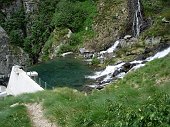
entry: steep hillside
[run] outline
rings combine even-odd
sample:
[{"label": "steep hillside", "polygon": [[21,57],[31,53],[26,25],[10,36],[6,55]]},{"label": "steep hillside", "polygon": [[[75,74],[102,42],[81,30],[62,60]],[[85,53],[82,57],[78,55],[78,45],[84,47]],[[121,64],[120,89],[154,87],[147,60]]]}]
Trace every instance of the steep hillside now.
[{"label": "steep hillside", "polygon": [[[0,24],[7,32],[10,36],[11,43],[21,47],[27,52],[32,59],[34,63],[38,62],[38,58],[41,56],[42,60],[45,60],[49,58],[54,58],[58,54],[69,51],[74,51],[78,52],[78,48],[84,46],[92,50],[98,51],[107,47],[117,39],[120,35],[124,33],[128,14],[127,5],[127,1],[120,1],[98,0],[93,1],[87,0],[81,1],[77,0],[73,2],[68,0],[57,0],[53,1],[47,0],[39,1],[33,0],[35,1],[16,0],[6,1],[2,0],[1,11],[0,15],[2,16]],[[63,45],[59,49],[57,48],[59,45]]]}]

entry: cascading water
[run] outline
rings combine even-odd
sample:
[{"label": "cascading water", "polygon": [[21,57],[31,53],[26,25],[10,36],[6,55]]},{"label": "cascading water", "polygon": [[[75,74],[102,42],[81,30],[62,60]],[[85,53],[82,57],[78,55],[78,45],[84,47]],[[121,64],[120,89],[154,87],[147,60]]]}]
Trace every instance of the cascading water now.
[{"label": "cascading water", "polygon": [[[170,53],[170,47],[162,51],[157,53],[153,56],[149,57],[144,60],[135,60],[131,62],[127,63],[122,63],[124,62],[114,65],[110,65],[106,67],[103,71],[95,72],[94,75],[90,76],[86,76],[86,78],[92,79],[95,80],[100,79],[100,82],[97,81],[98,84],[90,85],[88,86],[94,88],[103,87],[108,84],[114,80],[119,78],[123,78],[128,72],[135,70],[141,67],[145,66],[145,63],[159,58],[163,58],[164,57]],[[129,65],[128,70],[124,69]]]},{"label": "cascading water", "polygon": [[133,26],[132,31],[133,29],[133,35],[134,37],[138,37],[141,31],[141,27],[143,24],[143,19],[142,15],[141,8],[140,0],[134,0],[134,6],[135,4],[134,11],[135,9],[134,13]]}]

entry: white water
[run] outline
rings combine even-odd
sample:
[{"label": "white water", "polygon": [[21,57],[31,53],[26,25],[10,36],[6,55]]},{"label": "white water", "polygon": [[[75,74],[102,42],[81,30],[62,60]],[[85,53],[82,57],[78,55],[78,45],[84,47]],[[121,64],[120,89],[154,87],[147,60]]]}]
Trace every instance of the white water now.
[{"label": "white water", "polygon": [[105,76],[106,76],[110,74],[112,74],[117,70],[121,68],[125,63],[121,63],[117,65],[114,65],[110,66],[112,65],[107,66],[105,70],[104,71],[94,72],[96,73],[92,76],[88,76],[85,78],[96,79],[100,77]]},{"label": "white water", "polygon": [[114,44],[114,45],[109,48],[105,51],[101,51],[99,54],[112,53],[115,51],[120,42],[118,39]]},{"label": "white water", "polygon": [[146,61],[151,61],[155,59],[164,57],[170,53],[170,47],[162,51],[157,53],[153,56],[146,59]]},{"label": "white water", "polygon": [[[117,70],[120,70],[123,66],[126,63],[119,63],[121,64],[114,65],[110,65],[106,67],[103,71],[95,72],[93,76],[87,76],[85,77],[91,79],[95,80],[97,79],[105,76],[105,78],[100,82],[102,83],[106,83],[108,80],[109,82],[113,79],[113,75],[112,77],[113,73]],[[142,63],[145,62],[143,61],[149,62],[156,59],[165,57],[167,55],[170,53],[170,47],[162,51],[157,53],[153,56],[149,57],[145,60],[141,61],[143,60],[135,60],[129,63],[132,64],[137,64],[131,68],[127,73],[123,72],[119,74],[116,76],[114,77],[119,78],[123,78],[128,72],[133,71],[142,67],[146,65]],[[99,85],[102,86],[106,84],[104,84]],[[95,86],[99,86],[97,85],[93,85],[93,87]]]},{"label": "white water", "polygon": [[135,37],[138,37],[140,33],[140,31],[142,24],[142,19],[143,21],[141,10],[140,0],[137,0],[137,7],[135,11],[133,23],[133,33]]}]

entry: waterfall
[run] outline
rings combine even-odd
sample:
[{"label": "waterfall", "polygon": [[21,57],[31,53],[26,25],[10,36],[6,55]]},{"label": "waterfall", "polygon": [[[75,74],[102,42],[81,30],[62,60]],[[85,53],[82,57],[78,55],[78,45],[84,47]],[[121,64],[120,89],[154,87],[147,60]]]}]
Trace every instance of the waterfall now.
[{"label": "waterfall", "polygon": [[120,43],[120,41],[118,40],[113,44],[115,45],[113,45],[105,51],[100,51],[100,53],[99,54],[112,53],[115,51]]},{"label": "waterfall", "polygon": [[141,9],[140,0],[135,0],[134,5],[135,5],[134,10],[134,14],[133,25],[133,29],[132,27],[134,37],[138,37],[141,31],[141,26],[143,25],[142,22],[143,24],[143,19]]}]

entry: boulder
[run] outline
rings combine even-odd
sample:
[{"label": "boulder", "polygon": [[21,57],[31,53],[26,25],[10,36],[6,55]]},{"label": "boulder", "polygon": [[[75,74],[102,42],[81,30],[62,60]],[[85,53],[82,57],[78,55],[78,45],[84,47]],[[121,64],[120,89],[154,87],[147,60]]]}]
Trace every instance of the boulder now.
[{"label": "boulder", "polygon": [[121,73],[121,70],[116,70],[112,75],[112,77],[115,77]]},{"label": "boulder", "polygon": [[88,53],[90,53],[90,51],[84,48],[80,48],[79,50],[81,54]]},{"label": "boulder", "polygon": [[145,44],[155,45],[160,43],[161,41],[161,37],[151,37],[153,38],[149,38],[145,40]]}]

